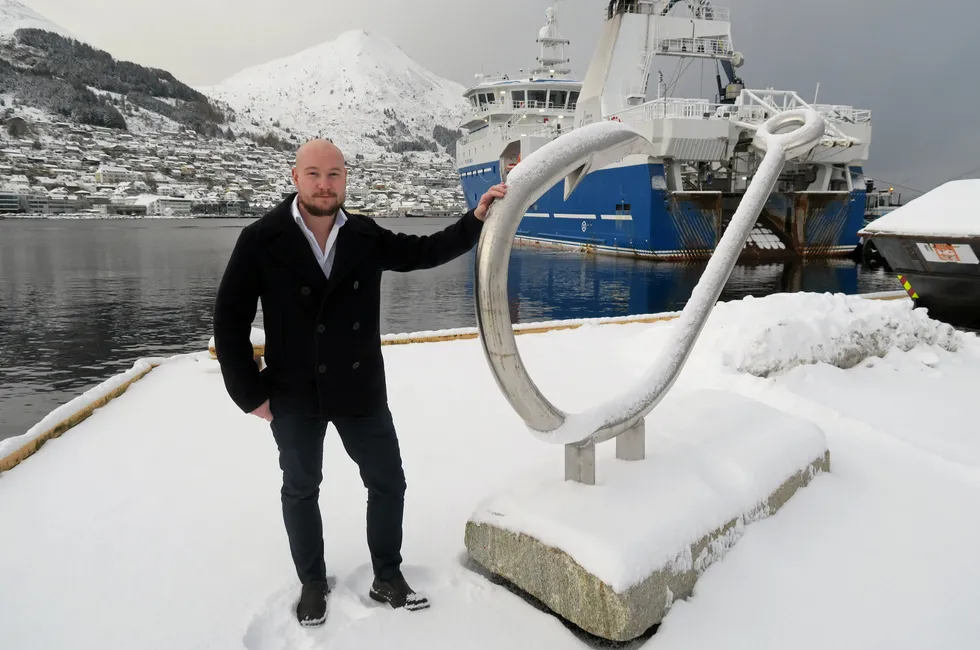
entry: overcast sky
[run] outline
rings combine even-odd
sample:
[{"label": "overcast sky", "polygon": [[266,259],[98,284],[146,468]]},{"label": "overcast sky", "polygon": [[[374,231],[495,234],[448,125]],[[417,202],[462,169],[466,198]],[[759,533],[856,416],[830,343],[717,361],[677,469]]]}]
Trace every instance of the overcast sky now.
[{"label": "overcast sky", "polygon": [[[719,0],[716,4],[732,8],[734,43],[747,59],[740,72],[748,87],[794,89],[809,101],[820,82],[819,102],[849,104],[873,110],[873,136],[868,173],[887,181],[925,190],[953,177],[980,177],[980,87],[977,77],[976,48],[980,9],[978,0]],[[436,73],[466,85],[480,69],[511,71],[534,64],[536,33],[552,0],[498,0],[492,4],[463,0],[21,0],[42,15],[117,58],[165,69],[192,86],[213,84],[245,67],[292,54],[355,27],[384,34],[420,63]],[[569,52],[573,69],[583,77],[601,24],[605,0],[564,0],[560,10],[560,29],[573,42]],[[704,97],[711,97],[715,89],[706,85]]]}]

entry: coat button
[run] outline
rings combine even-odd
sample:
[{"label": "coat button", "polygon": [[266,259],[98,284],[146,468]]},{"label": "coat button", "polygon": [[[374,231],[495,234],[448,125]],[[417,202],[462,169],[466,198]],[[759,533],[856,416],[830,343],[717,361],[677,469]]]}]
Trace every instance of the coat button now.
[{"label": "coat button", "polygon": [[353,330],[359,330],[360,326],[359,322],[355,322],[353,325]]},{"label": "coat button", "polygon": [[326,365],[322,364],[321,363],[318,367],[318,371],[321,375],[322,374],[326,373],[327,367],[326,369]]},{"label": "coat button", "polygon": [[354,281],[353,285],[353,289],[358,289],[359,285],[359,281]]},{"label": "coat button", "polygon": [[322,334],[323,333],[325,332],[325,326],[322,324],[318,324],[316,330],[317,328],[317,332]]},{"label": "coat button", "polygon": [[305,296],[306,296],[310,295],[311,291],[309,287],[305,286],[301,288],[301,294]]},{"label": "coat button", "polygon": [[357,369],[359,368],[360,364],[359,362],[355,362],[352,366],[352,368],[356,370]]}]

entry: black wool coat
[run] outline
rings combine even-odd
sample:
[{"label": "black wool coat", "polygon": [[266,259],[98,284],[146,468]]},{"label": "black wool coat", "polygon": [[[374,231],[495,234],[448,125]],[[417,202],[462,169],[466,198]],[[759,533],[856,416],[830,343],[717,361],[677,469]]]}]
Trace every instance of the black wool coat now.
[{"label": "black wool coat", "polygon": [[[403,272],[435,267],[465,254],[477,244],[483,224],[471,211],[440,232],[425,236],[397,234],[384,228],[368,217],[347,213],[348,220],[338,233],[333,267],[328,281],[318,264],[309,243],[290,212],[294,193],[264,216],[242,229],[217,291],[213,323],[216,351],[227,393],[240,409],[248,414],[269,398],[272,413],[301,413],[326,418],[371,414],[387,406],[387,390],[380,338],[380,288],[383,271]],[[266,341],[264,369],[260,372],[254,360],[250,334],[259,299],[262,305]]]}]

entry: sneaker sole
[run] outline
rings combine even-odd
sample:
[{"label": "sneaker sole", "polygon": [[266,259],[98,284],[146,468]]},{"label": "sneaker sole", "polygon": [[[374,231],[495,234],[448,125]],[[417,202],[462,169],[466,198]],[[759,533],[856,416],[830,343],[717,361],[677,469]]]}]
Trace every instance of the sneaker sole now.
[{"label": "sneaker sole", "polygon": [[406,604],[400,607],[395,606],[391,601],[379,595],[372,591],[373,592],[369,592],[369,597],[377,602],[390,605],[393,609],[405,609],[411,611],[417,611],[426,609],[430,607],[428,600],[418,603],[410,603],[406,602]]}]

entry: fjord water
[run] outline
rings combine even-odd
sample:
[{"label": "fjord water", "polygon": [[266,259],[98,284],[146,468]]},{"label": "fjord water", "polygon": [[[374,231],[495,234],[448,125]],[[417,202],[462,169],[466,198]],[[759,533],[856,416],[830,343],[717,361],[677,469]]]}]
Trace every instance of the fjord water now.
[{"label": "fjord water", "polygon": [[[211,334],[211,315],[216,288],[237,236],[248,219],[125,219],[121,220],[9,219],[0,223],[0,440],[24,433],[50,411],[111,376],[129,368],[139,358],[205,350]],[[704,264],[666,264],[515,247],[510,266],[511,317],[516,322],[648,313],[681,310],[699,278]],[[383,281],[381,326],[383,333],[475,326],[473,295],[474,252],[441,267],[404,274],[387,273]],[[864,270],[847,261],[737,267],[720,299],[729,300],[784,291],[805,291],[859,293],[900,288],[892,275]],[[453,219],[384,219],[379,222],[393,231],[428,235],[452,223]],[[260,310],[255,326],[262,327]]]}]

